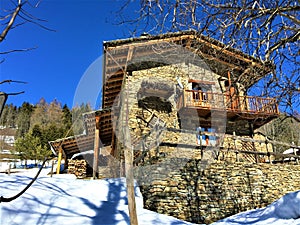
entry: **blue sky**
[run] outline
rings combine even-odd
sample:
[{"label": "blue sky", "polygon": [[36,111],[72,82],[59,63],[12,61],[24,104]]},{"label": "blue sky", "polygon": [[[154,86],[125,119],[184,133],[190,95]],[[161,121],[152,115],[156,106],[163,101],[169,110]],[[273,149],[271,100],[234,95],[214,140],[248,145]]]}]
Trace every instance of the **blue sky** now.
[{"label": "blue sky", "polygon": [[[74,96],[77,95],[75,101],[80,104],[83,101],[88,101],[97,108],[100,104],[94,102],[97,96],[90,97],[95,94],[95,90],[101,85],[101,66],[102,44],[104,40],[112,40],[127,37],[130,35],[125,27],[114,25],[115,11],[125,1],[107,0],[42,0],[38,8],[28,8],[31,14],[37,17],[49,21],[42,24],[49,28],[56,30],[56,32],[51,32],[31,24],[26,24],[17,28],[12,30],[1,44],[0,49],[1,52],[12,49],[22,49],[26,48],[37,47],[36,49],[26,52],[19,52],[6,55],[0,55],[1,59],[6,59],[0,66],[0,80],[8,79],[25,81],[29,84],[1,84],[1,91],[12,92],[25,91],[25,94],[9,97],[7,103],[13,103],[16,105],[20,105],[25,101],[36,104],[42,96],[50,103],[54,98],[72,108]],[[11,7],[11,0],[0,0],[1,9]],[[94,82],[79,82],[82,81],[93,80]],[[84,97],[85,89],[88,94]],[[78,94],[78,85],[80,93]]]}]

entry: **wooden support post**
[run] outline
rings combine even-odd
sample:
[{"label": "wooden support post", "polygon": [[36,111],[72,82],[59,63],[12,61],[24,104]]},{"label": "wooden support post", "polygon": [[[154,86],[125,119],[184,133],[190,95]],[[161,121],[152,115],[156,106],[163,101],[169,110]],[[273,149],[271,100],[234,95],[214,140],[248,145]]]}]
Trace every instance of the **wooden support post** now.
[{"label": "wooden support post", "polygon": [[93,168],[93,179],[96,179],[97,177],[98,168],[99,154],[99,142],[100,144],[99,136],[100,132],[98,124],[99,124],[99,117],[94,118],[96,119],[95,135],[94,140],[94,151]]},{"label": "wooden support post", "polygon": [[137,216],[135,198],[134,182],[133,169],[133,147],[131,148],[126,148],[126,146],[124,150],[125,160],[126,182],[127,188],[127,192],[128,204],[130,220],[130,225],[138,225],[138,221]]},{"label": "wooden support post", "polygon": [[63,154],[64,161],[64,165],[63,170],[67,169],[68,163],[67,157],[66,154]]},{"label": "wooden support post", "polygon": [[61,146],[59,148],[58,158],[57,167],[56,174],[60,174],[60,169],[61,165],[62,155],[63,150]]},{"label": "wooden support post", "polygon": [[123,137],[125,164],[126,183],[127,189],[128,206],[130,221],[130,225],[138,225],[138,221],[137,216],[135,198],[134,182],[133,165],[133,147],[131,141],[129,127],[128,123],[129,119],[129,105],[128,107],[129,99],[129,91],[130,89],[129,84],[129,80],[127,83],[126,78],[127,63],[131,60],[133,51],[134,49],[133,47],[129,47],[126,64],[125,64],[123,81],[122,88],[122,89],[127,92],[123,92],[126,93],[126,98],[124,94],[122,96],[122,102],[124,109],[121,116],[123,124],[122,130],[123,132]]}]

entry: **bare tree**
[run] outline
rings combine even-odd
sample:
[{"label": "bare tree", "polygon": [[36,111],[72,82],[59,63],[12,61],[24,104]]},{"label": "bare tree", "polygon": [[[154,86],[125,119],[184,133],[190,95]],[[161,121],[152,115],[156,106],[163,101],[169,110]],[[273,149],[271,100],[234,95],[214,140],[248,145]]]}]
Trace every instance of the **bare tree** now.
[{"label": "bare tree", "polygon": [[[216,39],[222,42],[227,46],[231,46],[260,59],[265,62],[272,62],[276,67],[273,72],[257,85],[262,90],[261,95],[270,95],[277,98],[283,110],[291,114],[300,107],[300,65],[300,1],[294,0],[257,0],[233,0],[229,1],[223,0],[142,0],[138,3],[135,1],[128,0],[118,12],[118,23],[125,23],[130,25],[133,35],[143,32],[154,34],[171,31],[175,31],[193,29],[200,33]],[[135,14],[131,11],[138,8]],[[135,6],[140,3],[139,7]],[[253,90],[258,90],[253,87]]]},{"label": "bare tree", "polygon": [[[5,5],[1,7],[0,18],[0,20],[3,26],[1,29],[0,39],[0,43],[2,43],[6,38],[9,32],[10,32],[17,27],[25,24],[28,23],[36,25],[44,29],[52,31],[54,31],[43,25],[43,23],[47,21],[38,18],[34,16],[34,15],[30,13],[30,9],[38,7],[41,1],[40,0],[36,1],[24,0],[10,0],[12,1],[7,1]],[[1,55],[10,53],[15,52],[32,50],[33,49],[37,47],[29,47],[31,48],[17,49],[11,49],[3,51],[3,49],[0,53]],[[4,61],[3,59],[0,63]]]}]

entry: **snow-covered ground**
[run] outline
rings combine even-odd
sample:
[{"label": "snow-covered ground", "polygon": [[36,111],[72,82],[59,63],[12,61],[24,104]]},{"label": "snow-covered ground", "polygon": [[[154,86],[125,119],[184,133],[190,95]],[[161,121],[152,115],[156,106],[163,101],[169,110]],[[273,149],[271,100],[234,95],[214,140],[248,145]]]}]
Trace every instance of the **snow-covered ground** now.
[{"label": "snow-covered ground", "polygon": [[292,192],[285,195],[281,198],[264,208],[249,211],[240,213],[217,222],[211,225],[235,225],[239,224],[248,225],[300,225],[300,191],[296,192]]},{"label": "snow-covered ground", "polygon": [[[71,175],[65,174],[59,175],[55,175],[51,178],[47,176],[45,170],[33,185],[28,189],[24,195],[9,203],[1,203],[0,208],[1,212],[0,217],[0,225],[15,225],[19,224],[26,225],[57,224],[88,225],[125,225],[129,224],[129,217],[126,193],[126,184],[124,178],[115,179],[93,180],[80,180]],[[136,201],[139,225],[162,224],[177,225],[184,224],[191,224],[169,216],[158,214],[143,208],[143,201],[142,196],[138,188],[135,188],[136,192]],[[27,172],[11,174],[10,176],[4,174],[0,174],[0,195],[4,197],[11,197],[20,191],[30,180],[35,174],[34,169]]]},{"label": "snow-covered ground", "polygon": [[[114,225],[129,224],[129,216],[126,195],[126,186],[124,178],[116,179],[92,180],[79,180],[71,175],[54,175],[51,179],[47,174],[49,170],[44,170],[34,185],[28,189],[24,195],[9,203],[0,203],[0,225],[7,225],[25,224],[35,225],[46,224],[99,225]],[[250,224],[263,225],[270,224],[274,225],[291,224],[295,225],[300,223],[300,191],[287,195],[265,208],[241,213],[218,222],[213,225],[236,224]],[[6,197],[11,197],[20,191],[30,180],[35,175],[36,169],[32,169],[25,172],[14,173],[9,176],[6,174],[0,174],[0,195]],[[158,214],[149,210],[143,209],[143,200],[139,188],[135,187],[136,195],[138,219],[140,225],[146,225],[157,224],[162,225],[167,224],[171,225],[192,224],[187,222],[181,221],[169,216]]]}]

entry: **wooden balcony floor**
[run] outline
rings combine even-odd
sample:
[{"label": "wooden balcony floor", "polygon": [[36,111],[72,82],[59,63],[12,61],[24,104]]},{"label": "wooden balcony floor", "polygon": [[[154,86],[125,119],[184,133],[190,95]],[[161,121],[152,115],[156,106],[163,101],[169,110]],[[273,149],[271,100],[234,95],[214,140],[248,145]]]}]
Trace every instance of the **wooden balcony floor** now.
[{"label": "wooden balcony floor", "polygon": [[278,115],[273,113],[267,113],[247,111],[238,110],[238,109],[229,110],[217,108],[205,107],[198,107],[193,106],[189,107],[183,107],[178,111],[179,119],[184,127],[188,129],[196,124],[198,124],[202,127],[222,126],[220,127],[226,126],[227,133],[233,133],[233,131],[240,134],[249,135],[250,130],[249,127],[249,123],[253,124],[253,129],[256,129],[271,121],[273,119],[278,117]]}]

